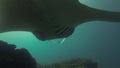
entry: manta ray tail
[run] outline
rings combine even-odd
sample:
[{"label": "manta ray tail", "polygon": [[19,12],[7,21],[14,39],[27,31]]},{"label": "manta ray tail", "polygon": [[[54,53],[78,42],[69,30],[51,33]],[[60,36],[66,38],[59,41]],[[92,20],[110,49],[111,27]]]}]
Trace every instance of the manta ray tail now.
[{"label": "manta ray tail", "polygon": [[97,9],[95,8],[91,8],[87,6],[84,5],[83,9],[84,8],[83,14],[84,13],[87,18],[85,19],[90,20],[98,20],[107,21],[116,22],[120,22],[120,12],[115,12],[104,10]]}]

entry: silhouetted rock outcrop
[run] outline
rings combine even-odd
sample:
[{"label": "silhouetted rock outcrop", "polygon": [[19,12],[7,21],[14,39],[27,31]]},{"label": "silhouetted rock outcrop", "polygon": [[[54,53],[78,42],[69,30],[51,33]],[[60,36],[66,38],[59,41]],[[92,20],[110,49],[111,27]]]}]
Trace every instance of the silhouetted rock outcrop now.
[{"label": "silhouetted rock outcrop", "polygon": [[20,49],[15,49],[16,47],[16,45],[9,44],[5,42],[1,41],[0,42],[0,68],[36,68],[36,61],[35,60],[30,54],[27,50],[27,49],[24,48]]}]

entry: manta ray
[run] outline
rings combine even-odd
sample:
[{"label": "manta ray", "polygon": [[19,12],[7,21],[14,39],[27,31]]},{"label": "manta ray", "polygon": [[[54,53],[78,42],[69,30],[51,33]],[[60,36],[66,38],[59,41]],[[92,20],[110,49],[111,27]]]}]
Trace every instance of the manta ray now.
[{"label": "manta ray", "polygon": [[108,21],[113,22],[120,23],[120,12],[116,12],[105,10],[94,8],[88,6],[83,4],[78,0],[0,0],[0,32],[17,31],[27,31],[31,32],[40,40],[48,40],[62,38],[66,38],[73,34],[74,31],[77,26],[83,23],[85,23],[89,21]]}]

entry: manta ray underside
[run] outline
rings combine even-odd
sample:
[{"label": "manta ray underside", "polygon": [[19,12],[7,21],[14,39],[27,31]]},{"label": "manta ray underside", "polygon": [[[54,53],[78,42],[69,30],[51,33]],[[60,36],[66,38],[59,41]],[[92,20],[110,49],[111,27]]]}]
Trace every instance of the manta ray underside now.
[{"label": "manta ray underside", "polygon": [[45,7],[48,9],[45,11],[49,11],[48,18],[51,18],[52,19],[52,23],[50,20],[49,23],[51,23],[52,27],[46,30],[46,32],[42,32],[36,31],[32,33],[39,39],[42,40],[46,40],[60,38],[65,38],[71,36],[74,31],[75,27],[79,25],[80,24],[84,23],[88,21],[93,21],[98,20],[114,22],[119,22],[120,24],[120,12],[115,12],[104,10],[102,10],[94,8],[89,7],[78,2],[78,0],[65,0],[62,2],[57,2],[57,5],[56,3],[55,5],[56,1],[53,0],[52,2],[54,3],[49,2],[45,2],[49,5]]},{"label": "manta ray underside", "polygon": [[[76,26],[78,26],[80,24],[90,21],[100,20],[104,21],[108,21],[113,22],[120,23],[120,12],[116,12],[104,10],[93,8],[85,5],[81,3],[77,0],[12,0],[14,1],[7,2],[7,4],[5,5],[9,6],[5,9],[7,9],[6,13],[7,12],[8,16],[6,16],[7,20],[7,23],[5,23],[5,29],[2,28],[1,30],[4,31],[12,31],[16,30],[25,31],[29,31],[33,33],[39,40],[47,40],[61,38],[66,38],[70,36],[74,31]],[[8,4],[11,3],[14,2],[13,4]],[[10,0],[5,0],[8,1]],[[9,17],[9,21],[8,19]]]}]

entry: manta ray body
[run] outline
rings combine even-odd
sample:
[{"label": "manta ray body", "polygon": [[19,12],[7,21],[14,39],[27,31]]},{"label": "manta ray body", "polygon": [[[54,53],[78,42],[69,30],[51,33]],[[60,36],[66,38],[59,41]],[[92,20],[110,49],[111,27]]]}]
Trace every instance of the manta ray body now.
[{"label": "manta ray body", "polygon": [[0,0],[0,19],[1,17],[0,26],[0,32],[13,31],[29,31],[33,33],[39,40],[47,40],[59,38],[65,38],[70,36],[74,31],[77,26],[83,23],[90,21],[100,20],[104,21],[119,22],[120,22],[120,12],[115,12],[104,10],[93,8],[85,5],[81,3],[77,0]]}]

